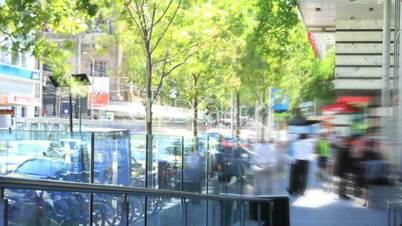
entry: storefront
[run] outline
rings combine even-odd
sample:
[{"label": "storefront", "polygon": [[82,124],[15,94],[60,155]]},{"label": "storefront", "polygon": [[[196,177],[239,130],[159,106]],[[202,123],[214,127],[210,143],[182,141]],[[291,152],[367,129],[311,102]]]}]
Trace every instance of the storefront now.
[{"label": "storefront", "polygon": [[12,110],[12,114],[0,114],[0,128],[7,128],[14,127],[14,118],[31,118],[36,116],[40,113],[41,101],[41,88],[40,75],[38,71],[30,70],[5,64],[0,64],[0,80],[2,81],[0,84],[0,109],[7,110]]}]

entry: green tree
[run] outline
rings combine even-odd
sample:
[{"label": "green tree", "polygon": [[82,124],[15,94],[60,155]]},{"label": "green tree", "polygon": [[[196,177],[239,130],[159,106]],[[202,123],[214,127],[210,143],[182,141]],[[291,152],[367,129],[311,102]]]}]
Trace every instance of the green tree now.
[{"label": "green tree", "polygon": [[301,23],[293,29],[290,35],[291,43],[288,47],[289,51],[293,53],[293,56],[286,61],[284,68],[285,73],[281,80],[281,87],[285,90],[291,101],[291,108],[296,109],[302,101],[312,101],[316,99],[319,99],[325,102],[331,101],[334,96],[332,79],[334,78],[335,60],[335,53],[333,48],[329,50],[323,59],[318,58],[314,53],[307,38],[307,32]]},{"label": "green tree", "polygon": [[242,88],[245,93],[252,93],[255,95],[246,95],[247,100],[251,102],[256,101],[256,113],[261,119],[261,137],[265,137],[265,126],[267,122],[267,114],[269,101],[268,94],[272,88],[279,85],[284,73],[283,67],[287,59],[291,58],[293,53],[289,52],[288,47],[292,41],[289,37],[293,27],[298,23],[298,19],[295,1],[281,0],[259,0],[256,6],[257,8],[256,25],[252,32],[248,36],[246,40],[246,50],[242,60],[242,75],[241,73]]},{"label": "green tree", "polygon": [[[87,29],[90,19],[97,14],[97,7],[91,0],[65,0],[45,1],[27,0],[29,1],[15,0],[6,0],[0,6],[0,45],[3,50],[15,52],[26,52],[31,53],[40,60],[50,66],[53,70],[56,76],[61,77],[65,75],[68,69],[65,59],[72,44],[68,42],[60,44],[49,41],[46,37],[48,33],[67,35],[74,35]],[[65,51],[61,48],[68,49]]]}]

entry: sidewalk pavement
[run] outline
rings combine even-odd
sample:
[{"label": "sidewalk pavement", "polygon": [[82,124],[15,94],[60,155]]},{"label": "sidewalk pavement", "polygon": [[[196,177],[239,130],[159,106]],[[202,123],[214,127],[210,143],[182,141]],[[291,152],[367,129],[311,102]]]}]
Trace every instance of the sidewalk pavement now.
[{"label": "sidewalk pavement", "polygon": [[336,194],[326,192],[321,189],[309,189],[304,196],[292,198],[291,217],[291,225],[294,226],[367,226],[383,226],[387,225],[386,216],[386,211],[381,209],[371,209],[362,207],[362,205],[353,200],[340,200]]},{"label": "sidewalk pavement", "polygon": [[382,208],[367,208],[362,206],[362,203],[352,199],[348,200],[339,199],[338,195],[324,190],[316,179],[315,174],[316,170],[317,170],[315,162],[311,162],[310,168],[308,188],[304,196],[297,196],[291,197],[291,226],[383,226],[387,225],[386,209]]}]

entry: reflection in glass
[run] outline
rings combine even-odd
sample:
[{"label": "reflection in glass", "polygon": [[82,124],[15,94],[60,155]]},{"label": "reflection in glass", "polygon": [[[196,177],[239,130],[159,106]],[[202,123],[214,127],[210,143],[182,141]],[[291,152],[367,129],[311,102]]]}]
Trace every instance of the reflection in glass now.
[{"label": "reflection in glass", "polygon": [[8,189],[5,192],[5,198],[7,198],[9,202],[8,216],[8,220],[9,225],[27,226],[36,225],[41,225],[45,226],[50,225],[88,225],[89,221],[88,208],[88,195],[80,193],[45,191],[24,190]]},{"label": "reflection in glass", "polygon": [[158,197],[148,197],[148,207],[147,211],[148,219],[148,226],[162,226],[181,225],[182,218],[183,216],[181,210],[181,199],[166,198]]}]

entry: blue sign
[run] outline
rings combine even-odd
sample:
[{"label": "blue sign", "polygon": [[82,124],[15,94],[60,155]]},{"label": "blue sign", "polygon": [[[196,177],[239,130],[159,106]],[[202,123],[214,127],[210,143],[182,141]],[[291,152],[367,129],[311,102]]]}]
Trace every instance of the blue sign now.
[{"label": "blue sign", "polygon": [[290,101],[288,96],[284,95],[283,90],[275,88],[274,87],[271,91],[271,100],[273,104],[272,105],[272,109],[275,111],[288,111],[289,109],[289,103]]},{"label": "blue sign", "polygon": [[4,64],[0,64],[0,74],[8,75],[17,77],[29,79],[38,80],[40,79],[39,74],[39,72],[35,71],[28,70],[13,66]]}]

